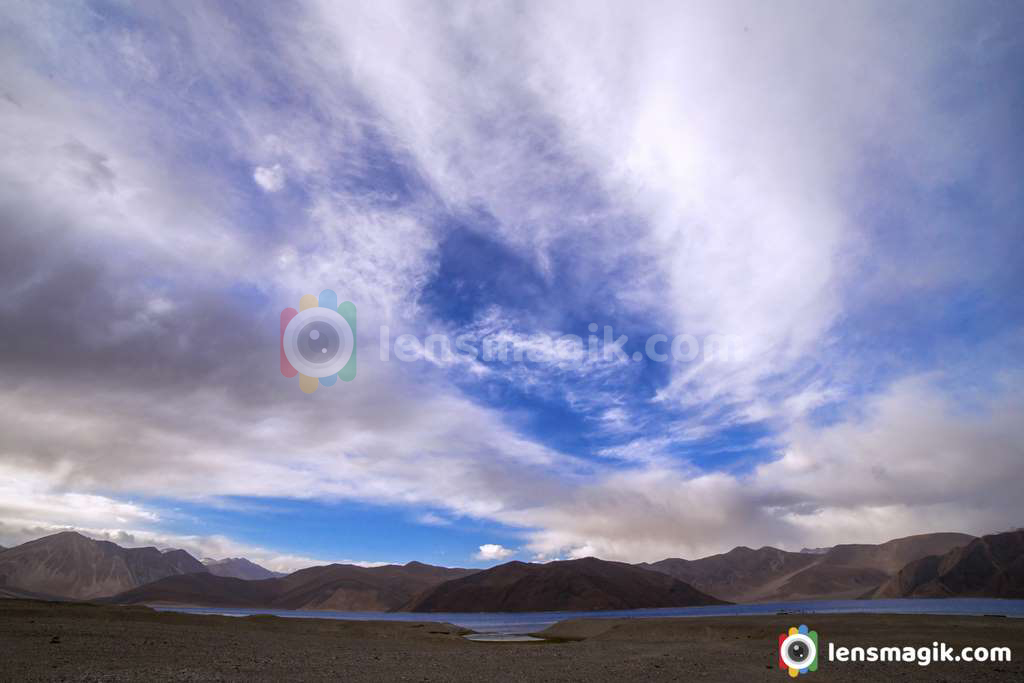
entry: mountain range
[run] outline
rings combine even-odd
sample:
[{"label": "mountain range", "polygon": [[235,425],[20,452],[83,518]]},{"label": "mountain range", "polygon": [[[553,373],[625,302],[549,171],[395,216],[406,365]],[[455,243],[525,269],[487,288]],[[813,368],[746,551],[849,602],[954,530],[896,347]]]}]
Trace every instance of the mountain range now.
[{"label": "mountain range", "polygon": [[245,558],[227,558],[218,560],[210,558],[203,558],[202,563],[211,575],[249,580],[254,580],[283,577],[287,574],[269,570]]},{"label": "mountain range", "polygon": [[15,547],[0,550],[0,592],[12,594],[19,593],[70,599],[90,599],[112,595],[170,576],[216,571],[219,575],[246,578],[274,573],[244,559],[209,560],[210,567],[185,551],[177,549],[159,550],[154,547],[124,548],[112,542],[94,540],[75,532],[67,531],[30,541]]},{"label": "mountain range", "polygon": [[604,561],[593,557],[542,564],[511,562],[440,584],[417,598],[407,609],[416,612],[501,612],[610,609],[627,609],[724,604],[721,600],[703,593],[686,583],[668,575],[624,563]]},{"label": "mountain range", "polygon": [[943,554],[931,555],[910,562],[878,589],[872,597],[977,597],[1024,598],[1024,529],[974,539],[964,546],[955,548]]},{"label": "mountain range", "polygon": [[349,611],[391,611],[406,608],[417,595],[438,584],[467,575],[475,570],[442,568],[414,562],[403,565],[390,565],[371,567],[337,564],[306,568],[281,578],[249,580],[217,576],[208,573],[170,576],[108,598],[111,602],[127,604],[136,603],[168,603],[234,607],[270,607],[278,609],[327,609]]},{"label": "mountain range", "polygon": [[177,550],[162,552],[154,547],[124,548],[108,541],[96,541],[74,532],[62,532],[0,551],[0,586],[41,594],[76,599],[89,599],[109,595],[171,575],[207,571],[201,563],[185,551]]},{"label": "mountain range", "polygon": [[311,567],[281,576],[242,557],[200,561],[184,551],[121,547],[108,541],[96,541],[74,532],[62,532],[0,551],[0,597],[93,600],[123,604],[154,603],[286,609],[327,609],[351,611],[518,611],[620,609],[718,604],[725,602],[768,602],[822,599],[949,596],[1024,597],[1024,530],[978,537],[954,533],[925,534],[892,540],[881,544],[848,544],[796,553],[769,547],[739,547],[725,553],[694,560],[675,558],[633,565],[590,558],[539,563],[510,562],[484,570],[437,567],[417,562],[372,567],[338,564]]},{"label": "mountain range", "polygon": [[941,554],[971,542],[975,537],[956,533],[935,533],[896,539],[879,545],[857,544],[838,545],[830,548],[797,553],[766,546],[756,550],[745,547],[738,547],[726,553],[695,560],[672,558],[641,566],[665,573],[690,584],[702,591],[733,602],[767,602],[815,599],[852,599],[861,597],[879,587],[910,562],[930,555]]}]

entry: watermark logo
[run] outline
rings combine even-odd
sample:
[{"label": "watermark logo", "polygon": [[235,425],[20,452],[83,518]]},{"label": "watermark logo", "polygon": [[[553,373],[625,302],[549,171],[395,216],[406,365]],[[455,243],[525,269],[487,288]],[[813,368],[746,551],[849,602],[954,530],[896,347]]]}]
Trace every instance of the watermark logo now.
[{"label": "watermark logo", "polygon": [[1013,662],[1011,648],[1003,646],[985,647],[969,646],[958,649],[944,642],[934,641],[929,645],[838,646],[834,641],[819,645],[818,633],[809,629],[805,624],[778,635],[778,666],[792,677],[818,670],[819,646],[822,659],[829,662],[909,663],[924,667],[934,664],[966,662]]},{"label": "watermark logo", "polygon": [[403,362],[412,362],[426,359],[443,365],[480,360],[487,363],[528,362],[556,366],[561,369],[579,369],[584,366],[603,365],[623,365],[631,361],[640,362],[646,359],[656,362],[744,362],[750,353],[739,335],[708,334],[701,339],[691,334],[680,334],[670,339],[666,334],[653,334],[646,339],[642,352],[638,349],[628,354],[625,347],[630,338],[624,334],[616,335],[611,325],[603,326],[603,338],[595,334],[601,328],[595,323],[589,323],[587,338],[572,334],[553,335],[543,332],[524,334],[508,329],[494,329],[482,336],[477,333],[461,333],[453,337],[443,333],[430,334],[422,339],[412,334],[402,334],[392,341],[390,327],[381,325],[380,330],[380,361],[391,361],[394,346],[394,357]]},{"label": "watermark logo", "polygon": [[779,668],[788,671],[790,677],[796,677],[801,674],[816,671],[818,667],[818,632],[809,629],[805,624],[798,627],[791,627],[787,633],[779,634]]},{"label": "watermark logo", "polygon": [[336,292],[325,288],[319,296],[305,295],[300,298],[299,309],[287,308],[281,311],[280,363],[282,375],[289,378],[299,375],[299,384],[302,391],[308,394],[314,392],[318,385],[333,386],[339,378],[343,381],[352,381],[356,375],[356,306],[348,301],[338,304]]}]

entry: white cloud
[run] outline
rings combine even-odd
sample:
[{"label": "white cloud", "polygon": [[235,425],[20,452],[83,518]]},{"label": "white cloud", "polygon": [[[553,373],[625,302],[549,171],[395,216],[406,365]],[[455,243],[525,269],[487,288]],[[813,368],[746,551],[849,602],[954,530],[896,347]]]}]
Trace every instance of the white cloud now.
[{"label": "white cloud", "polygon": [[[1009,379],[966,411],[936,392],[937,378],[922,377],[896,384],[868,403],[863,413],[824,428],[800,422],[784,439],[789,445],[781,458],[739,473],[701,471],[666,456],[667,441],[641,438],[628,447],[606,452],[610,464],[580,462],[529,443],[492,420],[489,414],[450,397],[405,405],[384,385],[380,395],[360,390],[348,401],[333,401],[330,425],[299,419],[309,406],[279,401],[257,416],[251,403],[195,393],[181,399],[183,405],[140,403],[132,409],[150,416],[146,430],[125,441],[115,412],[105,406],[111,394],[78,405],[55,388],[36,400],[21,390],[16,401],[0,400],[0,429],[9,436],[6,453],[24,452],[38,439],[70,455],[48,466],[39,458],[6,467],[0,519],[104,529],[120,517],[128,529],[157,526],[167,513],[121,502],[117,497],[143,491],[186,500],[202,490],[205,495],[367,500],[379,504],[422,505],[459,517],[490,520],[521,529],[529,552],[546,557],[593,555],[630,561],[655,560],[667,556],[698,557],[740,545],[825,546],[843,542],[878,542],[901,535],[947,530],[981,533],[1005,528],[1024,513],[1015,485],[1024,437],[1018,416],[1024,411],[1024,397]],[[207,432],[188,438],[172,420],[161,427],[153,417],[220,414],[223,425],[207,425]],[[61,493],[56,482],[73,482],[76,493],[102,485],[108,496]],[[374,428],[378,401],[388,403],[387,432]],[[244,554],[243,550],[203,550],[204,555]],[[135,418],[122,400],[122,418]],[[269,562],[276,555],[265,549],[257,551]],[[206,407],[215,400],[219,413]]]},{"label": "white cloud", "polygon": [[427,512],[416,515],[415,520],[418,523],[429,526],[449,526],[452,524],[452,520],[432,512]]},{"label": "white cloud", "polygon": [[479,547],[478,551],[474,556],[477,560],[491,561],[502,560],[515,554],[516,551],[505,547],[499,544],[484,544]]},{"label": "white cloud", "polygon": [[46,470],[20,467],[10,462],[0,462],[0,525],[7,527],[32,527],[73,523],[88,525],[125,524],[152,524],[161,522],[160,512],[135,503],[97,494],[58,490],[53,484],[69,473],[69,468],[62,464]]},{"label": "white cloud", "polygon": [[[635,559],[719,551],[739,543],[826,545],[945,527],[980,532],[1004,526],[1023,512],[1008,485],[1019,479],[1019,397],[1006,389],[969,415],[957,409],[948,387],[904,381],[865,399],[865,416],[818,428],[804,421],[813,408],[848,395],[844,386],[803,368],[839,364],[830,347],[833,325],[850,311],[906,289],[962,276],[974,244],[997,239],[970,232],[969,243],[934,238],[932,221],[894,211],[910,246],[938,244],[897,262],[863,226],[864,164],[881,148],[899,159],[913,191],[953,187],[963,169],[977,169],[999,127],[978,126],[976,108],[995,107],[990,99],[958,98],[965,110],[945,111],[930,89],[952,60],[980,69],[985,59],[956,22],[923,6],[894,12],[865,4],[823,9],[710,4],[699,12],[669,4],[469,6],[455,13],[428,5],[319,3],[270,21],[279,79],[264,77],[235,22],[212,5],[185,8],[179,25],[193,50],[134,37],[111,44],[133,80],[127,89],[99,41],[74,40],[95,18],[58,6],[10,17],[21,40],[5,46],[0,165],[5,295],[0,312],[60,301],[59,315],[39,327],[64,344],[59,358],[41,358],[36,336],[12,335],[0,398],[0,519],[19,528],[157,529],[164,513],[126,500],[158,496],[195,500],[237,495],[418,505],[521,527],[537,554]],[[678,365],[661,399],[688,410],[672,431],[601,449],[598,463],[561,453],[524,435],[520,415],[501,415],[462,394],[441,371],[360,358],[359,383],[308,399],[272,372],[275,319],[224,297],[239,284],[272,301],[295,305],[299,296],[328,286],[359,303],[361,336],[380,323],[429,327],[421,294],[439,267],[439,248],[451,217],[478,211],[489,217],[484,228],[550,277],[566,252],[581,284],[608,284],[607,307],[641,312],[671,332],[743,334],[760,350],[744,365]],[[681,445],[750,418],[777,420],[784,455],[744,473],[701,471],[680,460]],[[309,199],[271,231],[249,231],[232,174],[181,161],[196,144],[240,161],[267,192],[300,185]],[[598,414],[605,430],[624,434],[635,416],[618,403],[621,380],[591,393],[565,391],[569,405]],[[376,165],[390,154],[430,189],[396,202],[396,190],[352,188],[352,179],[388,180]],[[564,385],[569,358],[558,350],[539,373],[512,366],[508,377],[524,386]],[[275,109],[264,96],[276,82],[296,84],[311,106]],[[214,556],[247,552],[205,535],[189,546]],[[527,350],[530,326],[511,327],[505,341]],[[202,103],[217,115],[189,118],[204,89],[223,95]],[[596,364],[585,369],[601,381],[619,367]],[[37,65],[68,64],[76,71],[51,75]],[[232,96],[236,82],[251,84],[253,99]],[[293,562],[256,547],[266,562]]]},{"label": "white cloud", "polygon": [[[669,332],[739,335],[754,352],[744,364],[682,363],[660,397],[687,407],[693,425],[712,423],[725,404],[741,420],[789,419],[803,387],[801,368],[821,360],[833,325],[851,308],[871,304],[849,296],[866,272],[875,273],[893,257],[874,247],[860,196],[880,194],[876,177],[863,170],[878,159],[879,145],[890,145],[910,186],[927,193],[981,159],[978,145],[969,143],[984,105],[947,110],[931,95],[947,64],[947,47],[971,64],[984,62],[976,45],[963,37],[964,22],[990,43],[1010,39],[1004,30],[975,19],[955,21],[922,5],[895,12],[869,3],[832,8],[765,7],[752,3],[701,6],[599,3],[466,8],[454,19],[427,6],[343,7],[321,1],[304,29],[319,68],[309,74],[314,91],[344,73],[370,98],[441,197],[457,206],[485,206],[498,223],[487,228],[543,266],[574,233],[586,234],[586,249],[575,255],[585,263],[631,265],[611,287],[614,304],[653,309]],[[929,243],[934,220],[910,221],[899,238]],[[582,178],[594,181],[589,204],[576,205]],[[885,274],[898,290],[908,269],[902,264]],[[956,249],[947,249],[939,261],[952,264]],[[881,284],[873,296],[892,296]],[[832,387],[822,395],[837,396],[842,387]]]},{"label": "white cloud", "polygon": [[530,536],[529,549],[543,555],[596,555],[612,559],[653,560],[672,555],[693,558],[743,545],[774,545],[792,549],[856,542],[876,542],[917,533],[952,531],[983,534],[1014,526],[1024,510],[1015,489],[1024,452],[1024,426],[1017,417],[1024,411],[1024,396],[1012,378],[986,389],[967,411],[937,391],[941,377],[916,377],[898,383],[869,401],[863,413],[824,428],[800,422],[788,436],[789,447],[780,459],[756,466],[749,474],[707,473],[675,467],[655,455],[662,444],[641,442],[618,456],[649,462],[645,466],[600,477],[568,493],[563,501],[510,515],[523,525],[543,528]]},{"label": "white cloud", "polygon": [[283,189],[285,182],[285,174],[283,169],[280,164],[275,164],[269,167],[257,166],[253,173],[253,179],[261,188],[268,192],[273,193]]}]

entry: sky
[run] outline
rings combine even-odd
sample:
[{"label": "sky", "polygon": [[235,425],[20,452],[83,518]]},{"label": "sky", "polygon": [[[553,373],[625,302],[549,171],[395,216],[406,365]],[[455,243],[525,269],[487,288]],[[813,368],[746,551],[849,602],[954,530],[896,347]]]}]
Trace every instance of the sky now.
[{"label": "sky", "polygon": [[[1024,524],[1024,248],[1024,8],[1014,2],[478,2],[44,2],[7,2],[0,23],[0,543],[5,546],[66,528],[125,544],[183,548],[200,557],[246,556],[278,571],[333,561],[471,566],[589,556],[633,562],[699,557],[743,545],[798,549],[940,531],[994,533]],[[280,312],[325,289],[356,305],[357,378],[307,394],[280,372]],[[400,337],[497,340],[521,359],[447,354]]]}]

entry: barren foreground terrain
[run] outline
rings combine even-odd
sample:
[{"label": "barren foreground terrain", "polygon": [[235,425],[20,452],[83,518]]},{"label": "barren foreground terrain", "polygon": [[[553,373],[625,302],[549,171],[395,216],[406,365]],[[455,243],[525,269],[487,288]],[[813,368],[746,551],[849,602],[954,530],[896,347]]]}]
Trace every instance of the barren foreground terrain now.
[{"label": "barren foreground terrain", "polygon": [[823,646],[830,640],[839,645],[927,645],[939,640],[955,647],[1004,645],[1013,648],[1013,663],[915,665],[823,662],[812,680],[831,681],[896,680],[905,681],[1024,681],[1024,620],[1002,618],[875,615],[832,615],[624,620],[582,619],[559,623],[545,633],[556,640],[528,643],[478,643],[460,637],[466,632],[451,625],[427,622],[365,622],[267,617],[244,618],[160,613],[141,607],[117,607],[0,600],[0,679],[14,681],[60,681],[445,680],[643,680],[790,681],[776,666],[777,633],[803,620],[820,633]]}]

